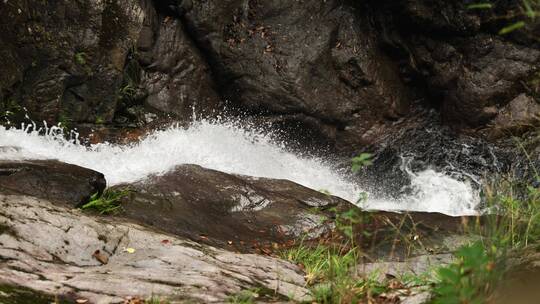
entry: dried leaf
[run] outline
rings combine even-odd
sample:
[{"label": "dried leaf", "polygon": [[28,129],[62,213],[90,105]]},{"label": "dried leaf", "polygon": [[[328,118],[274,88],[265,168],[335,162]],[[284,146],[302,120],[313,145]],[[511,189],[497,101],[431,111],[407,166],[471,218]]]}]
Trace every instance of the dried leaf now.
[{"label": "dried leaf", "polygon": [[93,257],[97,260],[102,264],[107,264],[109,259],[107,255],[103,253],[99,250],[97,250],[92,254],[92,258]]}]

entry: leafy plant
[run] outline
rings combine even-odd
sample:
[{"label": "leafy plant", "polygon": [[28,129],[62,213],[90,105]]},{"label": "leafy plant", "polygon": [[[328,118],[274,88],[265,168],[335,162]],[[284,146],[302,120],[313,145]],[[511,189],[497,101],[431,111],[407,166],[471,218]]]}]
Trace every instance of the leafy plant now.
[{"label": "leafy plant", "polygon": [[[528,22],[535,20],[536,17],[540,16],[540,0],[521,0],[521,5],[519,5],[519,11],[517,14],[513,12],[508,12],[508,18],[518,18],[514,22],[503,27],[499,32],[500,35],[505,35],[527,26]],[[482,2],[478,3],[474,3],[467,6],[468,9],[487,10],[495,8],[495,4],[488,2]]]},{"label": "leafy plant", "polygon": [[144,304],[169,304],[169,301],[161,299],[161,298],[154,296],[151,297],[144,301]]},{"label": "leafy plant", "polygon": [[474,3],[476,4],[471,4],[466,7],[469,9],[489,9],[493,7],[494,6],[490,3]]},{"label": "leafy plant", "polygon": [[359,171],[361,168],[372,164],[371,157],[372,159],[372,155],[369,153],[361,153],[361,154],[357,156],[352,159],[352,171],[355,172]]},{"label": "leafy plant", "polygon": [[87,61],[86,60],[86,56],[87,56],[85,52],[76,52],[74,56],[75,62],[80,65],[86,65]]},{"label": "leafy plant", "polygon": [[256,299],[259,297],[258,290],[258,289],[254,288],[256,289],[243,290],[234,295],[230,296],[227,300],[228,303],[241,304],[250,304],[255,303]]},{"label": "leafy plant", "polygon": [[81,208],[83,210],[93,210],[98,212],[101,214],[109,214],[116,213],[121,207],[121,199],[129,195],[130,191],[129,189],[117,190],[110,189],[106,189],[102,194],[96,193],[92,195],[88,203],[84,204]]},{"label": "leafy plant", "polygon": [[472,244],[461,247],[456,253],[457,261],[447,266],[439,268],[437,272],[439,280],[434,290],[436,296],[433,302],[436,304],[473,303],[483,304],[492,290],[493,284],[498,277],[495,266],[495,260],[488,253],[481,242],[477,242]]}]

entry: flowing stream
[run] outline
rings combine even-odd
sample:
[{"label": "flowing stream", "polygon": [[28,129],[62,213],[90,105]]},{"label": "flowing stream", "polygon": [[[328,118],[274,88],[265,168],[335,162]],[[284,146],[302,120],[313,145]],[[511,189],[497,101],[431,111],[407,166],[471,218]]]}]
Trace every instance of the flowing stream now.
[{"label": "flowing stream", "polygon": [[[350,178],[350,172],[341,172],[325,160],[288,152],[284,144],[274,141],[271,134],[244,128],[230,122],[216,122],[201,120],[193,123],[189,128],[175,127],[153,132],[139,142],[128,145],[118,145],[107,143],[102,143],[89,146],[82,145],[76,140],[65,140],[59,133],[59,128],[53,127],[48,129],[44,136],[31,128],[21,129],[7,129],[0,126],[0,147],[4,147],[0,152],[0,159],[9,160],[34,159],[56,159],[96,170],[104,174],[109,186],[121,183],[128,183],[143,179],[150,174],[158,174],[166,172],[177,165],[190,163],[225,172],[271,178],[287,179],[316,190],[324,190],[349,201],[355,203],[364,191],[361,187]],[[477,214],[475,208],[479,202],[479,196],[469,183],[457,180],[441,172],[437,172],[431,169],[420,172],[413,172],[403,168],[412,177],[412,193],[397,200],[382,199],[368,196],[362,207],[375,210],[439,212],[454,216]]]}]

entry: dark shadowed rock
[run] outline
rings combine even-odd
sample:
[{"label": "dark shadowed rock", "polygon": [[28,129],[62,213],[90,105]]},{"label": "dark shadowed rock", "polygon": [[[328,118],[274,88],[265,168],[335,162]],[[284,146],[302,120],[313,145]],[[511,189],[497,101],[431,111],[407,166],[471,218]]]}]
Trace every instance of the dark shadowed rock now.
[{"label": "dark shadowed rock", "polygon": [[87,202],[91,195],[98,192],[101,193],[106,186],[106,182],[103,174],[86,168],[51,160],[31,160],[27,161],[0,161],[0,193],[29,195],[62,203],[75,205],[79,205]]},{"label": "dark shadowed rock", "polygon": [[7,62],[0,67],[0,123],[12,123],[24,120],[25,114],[38,123],[45,121],[49,124],[61,123],[69,128],[87,125],[140,127],[154,120],[157,114],[178,119],[189,119],[192,115],[192,108],[205,112],[212,112],[217,106],[219,99],[213,88],[207,65],[185,32],[180,21],[157,14],[151,0],[101,1],[96,0],[39,2],[20,0],[0,1],[0,55]]},{"label": "dark shadowed rock", "polygon": [[[497,4],[493,10],[476,10],[467,8],[468,1],[444,1],[414,0],[412,1],[383,1],[374,3],[379,26],[382,30],[380,37],[386,48],[392,54],[395,61],[400,63],[400,72],[409,85],[416,86],[417,94],[425,90],[423,98],[431,104],[440,109],[440,114],[447,125],[479,135],[478,128],[486,127],[490,121],[500,115],[504,118],[507,105],[520,94],[536,92],[540,89],[537,73],[540,67],[540,46],[538,42],[538,32],[534,32],[532,24],[523,29],[516,35],[499,35],[498,31],[503,27],[514,22],[506,17],[519,9],[519,1],[503,1]],[[528,36],[529,42],[516,39],[517,35]]]},{"label": "dark shadowed rock", "polygon": [[18,0],[16,1],[1,1],[0,6],[0,40],[3,56],[9,64],[0,66],[0,103],[10,111],[20,111],[25,106],[31,118],[38,122],[46,121],[50,123],[60,122],[67,124],[80,122],[105,123],[112,120],[118,99],[117,92],[121,85],[125,60],[140,31],[144,17],[143,1],[134,0],[126,1],[41,1],[41,2]]},{"label": "dark shadowed rock", "polygon": [[209,113],[217,109],[220,100],[214,89],[214,85],[210,75],[210,69],[191,40],[186,33],[183,25],[180,20],[160,15],[153,9],[148,9],[146,19],[137,44],[137,59],[142,68],[139,86],[145,90],[147,96],[144,104],[165,114],[171,114],[179,118],[191,118],[192,112],[203,113]]},{"label": "dark shadowed rock", "polygon": [[504,137],[506,135],[518,136],[529,130],[533,130],[540,126],[540,103],[536,102],[534,98],[525,94],[521,94],[515,98],[508,104],[502,108],[496,118],[490,123],[490,127],[487,132],[489,137],[493,139]]},{"label": "dark shadowed rock", "polygon": [[328,210],[335,207],[344,210],[354,206],[344,200],[315,191],[289,181],[233,175],[192,165],[182,165],[161,176],[154,176],[142,182],[127,186],[133,190],[130,196],[123,205],[123,216],[177,235],[228,249],[246,252],[268,252],[272,250],[272,243],[282,244],[306,235],[307,239],[318,237],[332,229],[333,225],[324,221],[328,217],[332,217],[334,213]]},{"label": "dark shadowed rock", "polygon": [[[185,22],[187,29],[205,55],[213,71],[223,97],[235,104],[243,111],[260,114],[270,115],[273,122],[279,125],[281,119],[287,124],[291,117],[302,127],[314,129],[325,139],[343,146],[368,142],[382,131],[388,120],[396,119],[408,111],[409,98],[393,64],[379,49],[375,32],[368,20],[365,9],[357,9],[341,0],[322,1],[307,1],[184,1],[179,5],[170,4]],[[364,135],[371,128],[371,133]]]}]

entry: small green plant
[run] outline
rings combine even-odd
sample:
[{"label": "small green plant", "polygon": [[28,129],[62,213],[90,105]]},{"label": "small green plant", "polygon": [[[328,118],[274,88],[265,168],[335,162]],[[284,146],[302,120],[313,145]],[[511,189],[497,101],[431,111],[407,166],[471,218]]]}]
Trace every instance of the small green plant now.
[{"label": "small green plant", "polygon": [[151,297],[144,301],[144,304],[169,304],[169,301],[165,300],[155,296],[151,296]]},{"label": "small green plant", "polygon": [[259,292],[257,288],[253,289],[243,290],[229,297],[228,297],[227,301],[228,303],[241,304],[251,304],[256,302],[256,300],[259,296]]},{"label": "small green plant", "polygon": [[101,116],[100,115],[96,116],[95,120],[95,124],[103,124],[105,123],[105,119]]},{"label": "small green plant", "polygon": [[78,52],[74,54],[74,59],[76,63],[82,66],[86,65],[87,62],[86,57],[87,56],[85,52]]},{"label": "small green plant", "polygon": [[101,214],[109,214],[116,213],[121,207],[120,203],[121,199],[129,195],[130,191],[129,189],[117,190],[110,189],[106,189],[102,194],[96,193],[92,195],[88,203],[84,204],[81,208],[83,210],[91,210],[99,212]]},{"label": "small green plant", "polygon": [[[528,23],[535,20],[536,18],[540,16],[540,0],[521,0],[521,5],[519,5],[516,12],[513,10],[507,12],[507,16],[504,18],[514,19],[514,22],[505,26],[499,30],[499,35],[505,35],[527,26]],[[494,9],[497,3],[483,2],[480,2],[467,5],[467,9],[474,10],[487,10]]]},{"label": "small green plant", "polygon": [[493,7],[494,6],[490,3],[476,3],[472,4],[469,4],[467,7],[467,9],[489,9]]},{"label": "small green plant", "polygon": [[439,281],[434,290],[435,298],[433,303],[438,304],[471,303],[484,303],[492,291],[494,284],[499,277],[496,271],[494,258],[485,249],[481,242],[477,242],[472,244],[461,247],[456,253],[457,261],[447,266],[439,268],[437,272]]},{"label": "small green plant", "polygon": [[143,302],[145,303],[143,304],[169,304],[169,301],[167,300],[165,300],[159,297],[153,296],[152,296]]},{"label": "small green plant", "polygon": [[352,159],[352,171],[355,172],[359,171],[362,167],[368,166],[372,164],[372,159],[371,161],[372,155],[369,153],[362,153],[357,156],[353,158]]}]

